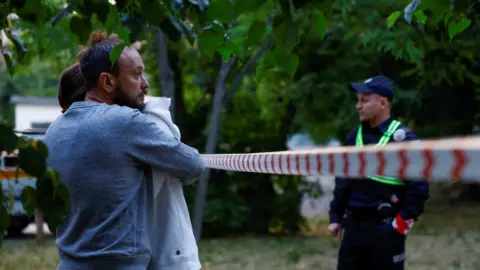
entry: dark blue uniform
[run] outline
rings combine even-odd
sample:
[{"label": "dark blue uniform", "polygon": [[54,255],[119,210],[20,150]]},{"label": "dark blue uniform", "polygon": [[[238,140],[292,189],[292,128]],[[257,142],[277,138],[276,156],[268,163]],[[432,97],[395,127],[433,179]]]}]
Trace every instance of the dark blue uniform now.
[{"label": "dark blue uniform", "polygon": [[[335,180],[334,198],[330,205],[330,223],[341,223],[345,231],[340,249],[338,266],[338,270],[375,269],[382,269],[389,270],[404,269],[405,238],[409,228],[424,211],[424,203],[429,198],[428,184],[424,179],[414,180],[405,180],[405,185],[391,185],[374,181],[368,178],[362,179],[350,179],[338,177]],[[363,144],[376,144],[387,130],[393,119],[392,117],[375,128],[371,128],[368,123],[362,123]],[[409,129],[400,124],[399,129],[403,129],[405,135],[403,141],[417,140],[419,138]],[[357,127],[347,136],[346,145],[356,145]],[[392,138],[389,142],[396,142]]]}]

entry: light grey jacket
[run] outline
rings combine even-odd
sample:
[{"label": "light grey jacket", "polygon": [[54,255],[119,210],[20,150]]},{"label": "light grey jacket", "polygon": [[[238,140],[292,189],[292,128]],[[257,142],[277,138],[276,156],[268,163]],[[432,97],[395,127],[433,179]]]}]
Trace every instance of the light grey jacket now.
[{"label": "light grey jacket", "polygon": [[[153,219],[153,229],[151,232],[150,239],[152,246],[152,258],[148,270],[196,270],[201,269],[201,266],[198,254],[198,250],[194,236],[187,206],[183,192],[182,184],[191,184],[199,178],[186,179],[182,181],[171,176],[161,169],[152,168],[154,204],[153,209],[154,214]],[[153,118],[155,122],[161,130],[172,135],[176,138],[180,139],[180,132],[177,126],[173,122],[169,111],[170,99],[162,97],[155,97],[148,101],[143,111],[143,113]]]}]

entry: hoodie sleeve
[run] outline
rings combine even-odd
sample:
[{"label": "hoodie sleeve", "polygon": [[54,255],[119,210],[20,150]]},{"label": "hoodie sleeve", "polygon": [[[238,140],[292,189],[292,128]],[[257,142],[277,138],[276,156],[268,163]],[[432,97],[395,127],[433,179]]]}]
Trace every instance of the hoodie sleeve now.
[{"label": "hoodie sleeve", "polygon": [[169,109],[170,104],[170,100],[165,98],[164,99],[156,98],[147,102],[144,109],[141,111],[146,115],[152,117],[154,122],[162,129],[166,131],[170,131],[174,137],[180,139],[181,135],[179,128],[174,124]]},{"label": "hoodie sleeve", "polygon": [[205,169],[204,163],[197,149],[191,147],[181,142],[179,138],[173,137],[170,133],[163,130],[155,123],[152,118],[136,110],[128,123],[126,132],[129,144],[128,153],[131,157],[141,162],[162,170],[168,174],[182,181],[182,183],[191,183],[198,179]]}]

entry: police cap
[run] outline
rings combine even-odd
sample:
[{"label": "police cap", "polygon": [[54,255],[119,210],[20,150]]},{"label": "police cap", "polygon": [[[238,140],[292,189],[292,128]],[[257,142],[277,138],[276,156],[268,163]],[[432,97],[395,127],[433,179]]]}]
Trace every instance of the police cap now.
[{"label": "police cap", "polygon": [[388,78],[384,76],[375,76],[368,79],[363,82],[357,82],[349,83],[349,88],[353,91],[364,93],[373,93],[385,97],[391,102],[393,98],[393,85],[392,81]]}]

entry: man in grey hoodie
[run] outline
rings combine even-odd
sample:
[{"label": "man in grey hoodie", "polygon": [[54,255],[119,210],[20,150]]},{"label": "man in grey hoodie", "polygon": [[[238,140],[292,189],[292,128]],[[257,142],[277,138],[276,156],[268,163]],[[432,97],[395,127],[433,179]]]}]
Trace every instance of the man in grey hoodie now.
[{"label": "man in grey hoodie", "polygon": [[87,91],[85,101],[76,102],[49,127],[44,139],[49,149],[48,164],[59,172],[70,193],[70,207],[61,225],[57,231],[57,245],[59,249],[60,261],[58,269],[112,269],[127,270],[146,269],[151,259],[151,248],[148,232],[152,230],[151,226],[152,206],[151,167],[159,168],[175,178],[192,180],[199,177],[204,170],[204,164],[197,150],[180,142],[180,140],[161,130],[153,120],[138,110],[143,108],[146,91],[149,85],[144,76],[144,67],[142,59],[135,49],[126,47],[117,62],[111,64],[109,57],[112,48],[123,42],[114,36],[107,37],[106,33],[99,31],[92,34],[88,47],[80,62],[80,68],[85,80]]}]

